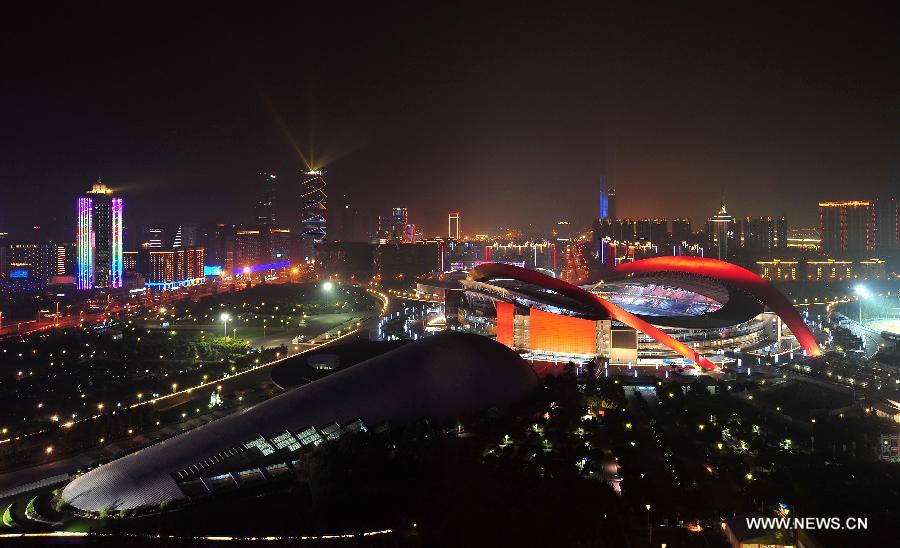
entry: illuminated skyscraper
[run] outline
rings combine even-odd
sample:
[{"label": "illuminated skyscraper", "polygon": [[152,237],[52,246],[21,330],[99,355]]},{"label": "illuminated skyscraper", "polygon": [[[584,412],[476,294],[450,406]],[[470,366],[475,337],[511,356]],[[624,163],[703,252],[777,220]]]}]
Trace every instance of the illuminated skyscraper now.
[{"label": "illuminated skyscraper", "polygon": [[301,221],[301,229],[304,242],[304,253],[311,257],[315,248],[327,238],[327,205],[326,184],[324,178],[324,170],[310,170],[302,173],[301,186],[301,198],[302,202]]},{"label": "illuminated skyscraper", "polygon": [[267,172],[260,172],[257,176],[257,182],[260,186],[259,190],[260,196],[256,203],[256,223],[260,226],[275,226],[275,220],[274,206],[275,196],[275,186],[277,178],[275,174]]},{"label": "illuminated skyscraper", "polygon": [[885,198],[881,197],[876,200],[875,207],[875,216],[876,230],[874,246],[876,250],[884,252],[890,252],[900,249],[900,207],[895,197]]},{"label": "illuminated skyscraper", "polygon": [[65,244],[59,244],[52,242],[35,243],[31,242],[16,242],[2,245],[5,260],[0,261],[0,277],[30,278],[46,280],[52,276],[65,274],[65,257],[66,249]]},{"label": "illuminated skyscraper", "polygon": [[671,222],[671,229],[672,239],[677,246],[683,242],[690,242],[692,238],[691,229],[691,224],[690,219],[684,218],[674,219]]},{"label": "illuminated skyscraper", "polygon": [[367,240],[369,227],[363,227],[363,217],[360,213],[359,209],[349,193],[345,192],[336,194],[332,193],[328,222],[329,226],[329,241],[358,241],[365,235]]},{"label": "illuminated skyscraper", "polygon": [[[198,226],[195,224],[188,223],[190,224],[181,224],[177,227],[171,246],[172,248],[191,247],[196,247],[198,244]],[[151,245],[150,248],[158,248],[163,247],[160,245]]]},{"label": "illuminated skyscraper", "polygon": [[608,185],[606,175],[601,176],[600,187],[599,216],[599,220],[612,220],[616,219],[616,192],[614,188],[610,188]]},{"label": "illuminated skyscraper", "polygon": [[176,231],[175,238],[174,236],[172,247],[174,248],[178,248],[182,247],[183,243],[182,238],[182,227],[183,226],[179,225]]},{"label": "illuminated skyscraper", "polygon": [[832,256],[844,256],[842,254],[861,255],[875,248],[876,226],[874,203],[868,200],[853,200],[851,201],[831,201],[819,203],[820,215],[820,230],[822,241],[822,250]]},{"label": "illuminated skyscraper", "polygon": [[391,210],[391,215],[383,215],[378,217],[378,227],[373,241],[376,243],[398,242],[410,243],[407,233],[410,226],[408,222],[408,210],[404,207],[396,207]]},{"label": "illuminated skyscraper", "polygon": [[668,223],[668,219],[638,219],[635,223],[635,236],[637,240],[642,240],[646,242],[651,242],[657,245],[662,245],[667,244],[669,240]]},{"label": "illuminated skyscraper", "polygon": [[725,206],[723,197],[720,207],[716,215],[708,219],[707,224],[707,236],[708,244],[711,250],[715,250],[715,258],[722,261],[727,261],[729,256],[729,248],[734,248],[734,218],[728,214]]},{"label": "illuminated skyscraper", "polygon": [[[778,233],[777,220],[770,217],[755,217],[749,216],[736,221],[735,228],[738,234],[736,238],[737,246],[741,248],[754,259],[765,257],[771,257],[776,247],[778,240]],[[781,223],[783,227],[783,217]]]},{"label": "illuminated skyscraper", "polygon": [[448,215],[448,238],[456,240],[459,240],[460,234],[460,212],[450,212]]},{"label": "illuminated skyscraper", "polygon": [[776,240],[775,244],[775,248],[779,250],[785,250],[787,246],[787,237],[788,229],[786,220],[784,216],[780,216],[775,219],[775,236]]},{"label": "illuminated skyscraper", "polygon": [[163,244],[165,237],[165,232],[161,225],[153,225],[141,224],[139,230],[140,235],[139,238],[138,247],[150,249],[160,249],[164,247]]},{"label": "illuminated skyscraper", "polygon": [[84,290],[98,288],[122,288],[123,279],[123,200],[112,196],[112,190],[98,182],[92,189],[77,199],[77,232],[76,236],[77,256],[76,283],[78,289]]}]

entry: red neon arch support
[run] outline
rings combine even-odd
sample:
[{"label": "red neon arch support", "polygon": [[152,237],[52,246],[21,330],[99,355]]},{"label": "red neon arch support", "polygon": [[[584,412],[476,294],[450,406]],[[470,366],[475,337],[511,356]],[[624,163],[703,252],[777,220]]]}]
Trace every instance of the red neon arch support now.
[{"label": "red neon arch support", "polygon": [[691,348],[643,320],[608,301],[567,282],[530,270],[512,265],[496,263],[481,264],[469,272],[468,278],[473,281],[485,281],[491,278],[510,278],[536,285],[573,299],[590,307],[602,309],[609,317],[646,334],[706,370],[717,369],[714,364]]},{"label": "red neon arch support", "polygon": [[628,263],[622,263],[613,270],[617,274],[675,272],[692,274],[718,280],[734,286],[752,295],[778,315],[790,329],[804,350],[811,356],[821,355],[821,351],[814,337],[799,314],[790,302],[771,284],[753,272],[733,264],[709,258],[686,256],[671,257],[667,256],[644,259]]}]

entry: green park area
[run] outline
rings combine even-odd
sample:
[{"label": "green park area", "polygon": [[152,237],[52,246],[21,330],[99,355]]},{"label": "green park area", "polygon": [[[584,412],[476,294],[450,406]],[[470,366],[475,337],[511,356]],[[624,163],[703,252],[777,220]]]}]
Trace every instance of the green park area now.
[{"label": "green park area", "polygon": [[240,291],[210,295],[194,302],[180,301],[149,305],[103,324],[40,332],[0,342],[0,358],[5,366],[0,373],[0,396],[7,402],[0,433],[11,441],[0,445],[0,472],[47,463],[64,456],[133,439],[208,412],[213,391],[221,394],[220,406],[244,404],[242,392],[272,385],[264,370],[252,375],[240,375],[303,348],[291,342],[302,333],[305,342],[328,333],[345,332],[376,310],[376,302],[362,289],[313,283],[309,284],[263,284]]}]

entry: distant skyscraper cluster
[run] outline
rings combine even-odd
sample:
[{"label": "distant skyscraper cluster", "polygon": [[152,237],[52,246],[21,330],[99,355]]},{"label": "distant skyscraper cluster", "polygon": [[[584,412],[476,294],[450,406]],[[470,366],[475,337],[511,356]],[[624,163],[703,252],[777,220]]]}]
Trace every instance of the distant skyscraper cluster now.
[{"label": "distant skyscraper cluster", "polygon": [[601,183],[600,217],[595,219],[593,225],[594,240],[597,246],[596,256],[602,266],[613,267],[624,262],[659,255],[693,255],[706,256],[749,266],[758,258],[772,257],[787,247],[788,239],[787,223],[784,217],[752,216],[737,218],[728,211],[723,197],[717,211],[707,219],[702,232],[693,233],[690,219],[684,218],[667,219],[663,218],[648,218],[638,219],[620,218],[615,215],[615,193],[603,177]]},{"label": "distant skyscraper cluster", "polygon": [[205,235],[209,264],[228,271],[242,272],[246,270],[253,273],[261,265],[283,264],[289,261],[291,256],[299,254],[291,252],[294,245],[292,230],[277,223],[275,210],[278,179],[276,174],[266,171],[257,173],[256,183],[257,197],[252,220],[248,223],[230,225],[221,223],[207,228]]},{"label": "distant skyscraper cluster", "polygon": [[414,243],[419,239],[417,234],[415,225],[409,222],[408,209],[404,207],[392,208],[390,215],[380,215],[378,218],[378,224],[373,242],[378,243]]},{"label": "distant skyscraper cluster", "polygon": [[606,181],[601,182],[601,214],[605,212],[607,217],[594,220],[594,239],[597,244],[596,255],[600,264],[612,267],[625,262],[658,255],[701,255],[754,268],[765,278],[783,280],[834,281],[883,278],[900,265],[900,211],[895,197],[861,200],[825,201],[819,203],[819,227],[789,230],[785,216],[756,216],[736,217],[729,212],[723,198],[717,211],[707,219],[703,233],[692,233],[690,220],[642,219],[615,218],[611,215]]}]

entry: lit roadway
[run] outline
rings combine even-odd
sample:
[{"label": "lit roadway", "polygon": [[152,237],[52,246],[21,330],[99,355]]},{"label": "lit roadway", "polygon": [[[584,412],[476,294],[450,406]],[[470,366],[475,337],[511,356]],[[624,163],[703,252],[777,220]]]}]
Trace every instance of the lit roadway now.
[{"label": "lit roadway", "polygon": [[[175,405],[188,401],[192,398],[195,391],[214,390],[226,390],[227,385],[237,383],[276,364],[293,357],[348,338],[358,335],[376,322],[377,318],[370,318],[357,327],[346,333],[326,340],[317,344],[308,344],[306,349],[294,352],[267,363],[260,364],[242,371],[230,374],[226,377],[202,383],[153,398],[143,399],[138,402],[123,406],[124,410],[143,406],[160,404]],[[109,457],[102,447],[80,452],[63,459],[49,462],[33,467],[0,474],[0,491],[4,491],[64,474]],[[366,289],[369,293],[381,302],[380,316],[386,314],[391,307],[390,301],[386,295],[375,289]],[[69,428],[78,423],[102,418],[103,414],[99,413],[88,417],[60,424],[58,428]],[[157,431],[149,433],[142,433],[147,445],[168,437]],[[20,437],[0,441],[7,443],[44,433],[49,430],[39,430]],[[137,445],[131,450],[137,450]]]},{"label": "lit roadway", "polygon": [[883,347],[888,343],[881,336],[881,332],[868,327],[851,318],[847,317],[849,321],[848,329],[863,341],[864,351],[867,358],[871,358]]}]

